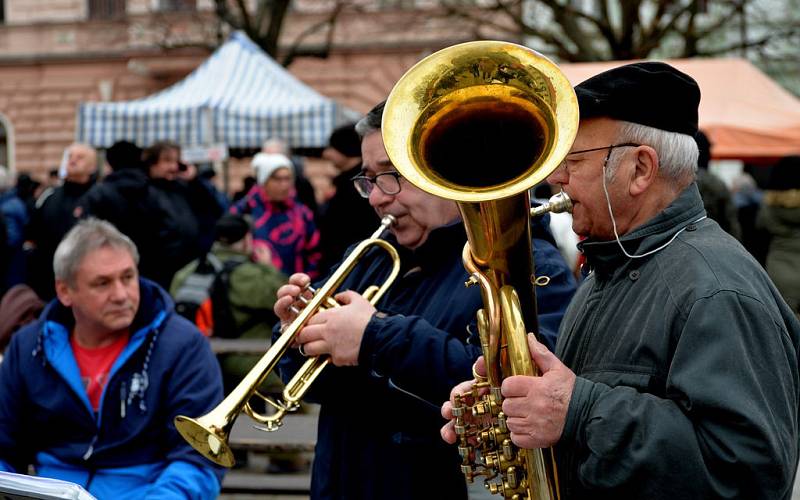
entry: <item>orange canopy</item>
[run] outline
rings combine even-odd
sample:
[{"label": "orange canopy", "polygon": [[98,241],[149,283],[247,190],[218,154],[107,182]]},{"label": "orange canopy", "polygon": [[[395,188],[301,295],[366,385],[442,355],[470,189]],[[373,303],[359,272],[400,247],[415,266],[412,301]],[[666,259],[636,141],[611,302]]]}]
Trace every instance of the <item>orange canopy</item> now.
[{"label": "orange canopy", "polygon": [[[701,98],[699,116],[700,126],[712,143],[712,158],[717,159],[739,159],[747,161],[765,161],[772,160],[791,154],[800,154],[800,100],[777,84],[748,61],[736,58],[726,59],[682,59],[665,61],[695,78],[701,88]],[[563,64],[559,65],[574,85],[598,73],[629,62],[612,61],[606,62]]]}]

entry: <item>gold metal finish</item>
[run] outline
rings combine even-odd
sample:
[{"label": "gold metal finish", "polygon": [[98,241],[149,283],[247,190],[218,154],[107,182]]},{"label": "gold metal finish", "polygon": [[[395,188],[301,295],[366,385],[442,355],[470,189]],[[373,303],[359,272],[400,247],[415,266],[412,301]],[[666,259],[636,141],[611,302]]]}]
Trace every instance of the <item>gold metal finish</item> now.
[{"label": "gold metal finish", "polygon": [[502,411],[501,382],[506,377],[518,374],[536,375],[528,347],[526,332],[538,332],[530,224],[530,201],[528,190],[555,170],[571,148],[578,126],[578,103],[569,81],[553,63],[531,49],[505,42],[481,41],[448,47],[424,59],[407,72],[393,88],[384,110],[382,132],[387,154],[403,177],[428,193],[458,202],[468,237],[463,256],[465,267],[472,274],[467,284],[480,286],[484,307],[478,314],[478,329],[487,369],[487,378],[478,381],[469,393],[457,396],[454,412],[464,475],[469,482],[481,475],[488,490],[510,499],[558,500],[558,480],[552,450],[521,450],[512,444]]},{"label": "gold metal finish", "polygon": [[[329,362],[329,356],[310,357],[293,378],[286,384],[280,401],[275,401],[259,392],[258,388],[276,366],[310,318],[322,309],[340,306],[332,297],[361,258],[374,247],[386,250],[393,262],[390,274],[380,286],[371,286],[362,293],[374,306],[399,275],[400,260],[396,249],[379,237],[396,221],[393,215],[383,216],[380,228],[368,239],[356,246],[323,286],[319,288],[299,312],[294,321],[287,325],[281,334],[257,363],[230,394],[214,409],[202,417],[194,418],[179,415],[175,419],[175,426],[183,438],[196,450],[210,460],[225,467],[233,467],[234,458],[228,443],[230,432],[238,415],[243,412],[260,424],[256,428],[267,431],[273,431],[279,428],[286,413],[297,410],[300,401],[314,381]],[[277,411],[271,415],[261,414],[252,409],[249,402],[252,397],[259,397]]]}]

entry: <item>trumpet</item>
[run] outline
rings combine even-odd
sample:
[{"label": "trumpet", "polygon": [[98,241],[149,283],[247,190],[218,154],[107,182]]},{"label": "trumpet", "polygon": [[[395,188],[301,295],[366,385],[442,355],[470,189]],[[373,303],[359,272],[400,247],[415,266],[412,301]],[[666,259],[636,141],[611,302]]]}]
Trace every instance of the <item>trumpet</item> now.
[{"label": "trumpet", "polygon": [[[260,424],[254,427],[266,431],[274,431],[281,427],[284,415],[297,409],[302,398],[330,360],[328,355],[310,357],[284,388],[280,400],[276,401],[260,392],[258,388],[286,353],[298,334],[312,317],[321,310],[340,306],[332,297],[360,260],[372,249],[377,247],[387,252],[392,261],[392,269],[382,284],[369,286],[362,294],[373,306],[377,303],[398,276],[400,269],[400,260],[397,250],[380,236],[396,222],[395,216],[387,215],[382,218],[380,227],[367,239],[358,244],[326,282],[317,290],[312,290],[313,295],[311,299],[300,298],[306,305],[298,311],[296,318],[283,329],[281,334],[256,364],[226,398],[210,412],[203,416],[195,418],[179,415],[173,420],[179,433],[194,449],[213,462],[226,467],[232,467],[235,461],[229,445],[230,432],[238,415],[243,412]],[[252,408],[250,400],[256,396],[277,411],[270,415],[259,413]]]}]

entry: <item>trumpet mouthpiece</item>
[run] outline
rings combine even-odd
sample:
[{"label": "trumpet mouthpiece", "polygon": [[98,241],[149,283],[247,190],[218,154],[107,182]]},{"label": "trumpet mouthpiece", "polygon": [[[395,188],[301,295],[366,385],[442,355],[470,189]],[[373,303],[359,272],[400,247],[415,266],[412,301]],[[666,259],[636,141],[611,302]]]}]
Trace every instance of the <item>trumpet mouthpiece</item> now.
[{"label": "trumpet mouthpiece", "polygon": [[547,202],[539,206],[531,208],[530,212],[532,217],[537,217],[545,215],[547,213],[561,213],[566,212],[571,213],[573,205],[571,200],[566,192],[562,191],[551,197]]}]

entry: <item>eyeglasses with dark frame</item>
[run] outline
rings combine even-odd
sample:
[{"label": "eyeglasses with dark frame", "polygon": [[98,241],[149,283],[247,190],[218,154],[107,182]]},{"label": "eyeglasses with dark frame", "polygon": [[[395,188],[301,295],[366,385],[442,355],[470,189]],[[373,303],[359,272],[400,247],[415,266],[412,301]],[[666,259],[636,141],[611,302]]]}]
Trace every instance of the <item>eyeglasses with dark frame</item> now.
[{"label": "eyeglasses with dark frame", "polygon": [[364,175],[357,175],[351,179],[357,192],[364,198],[368,198],[375,185],[386,195],[397,195],[401,190],[401,185],[399,180],[402,176],[398,171],[389,171],[377,174],[373,177],[369,177]]},{"label": "eyeglasses with dark frame", "polygon": [[[616,144],[582,150],[570,152],[565,156],[571,156],[573,155],[591,152],[603,150],[608,150],[608,152],[603,163],[603,169],[605,169],[610,158],[610,155],[614,148],[629,147],[638,147],[643,145],[636,143],[619,143],[621,144]],[[566,157],[562,163],[566,169]]]}]

